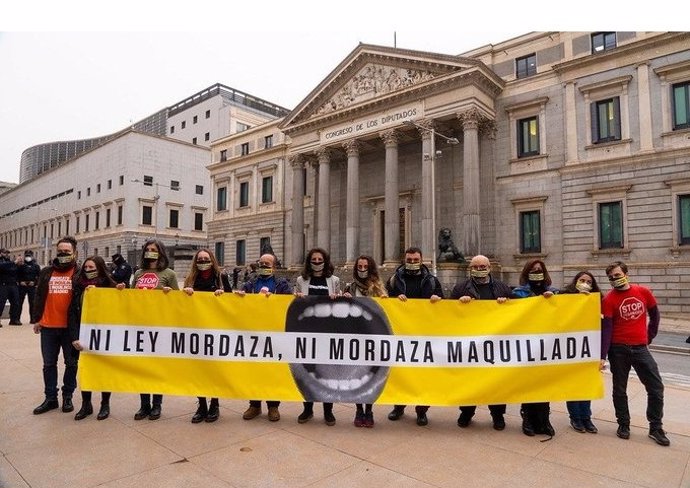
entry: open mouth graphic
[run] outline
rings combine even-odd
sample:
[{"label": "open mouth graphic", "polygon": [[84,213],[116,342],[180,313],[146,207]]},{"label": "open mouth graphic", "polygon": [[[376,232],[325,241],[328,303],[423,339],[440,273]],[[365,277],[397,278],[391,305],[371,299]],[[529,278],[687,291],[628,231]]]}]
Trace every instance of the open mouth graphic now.
[{"label": "open mouth graphic", "polygon": [[[306,297],[293,301],[288,309],[286,320],[286,332],[296,332],[368,335],[391,335],[391,329],[385,314],[376,302],[369,298],[350,298],[340,297],[334,300],[326,297]],[[290,363],[290,368],[294,379],[305,400],[312,401],[354,403],[374,403],[382,391],[388,375],[389,368],[382,366]]]}]

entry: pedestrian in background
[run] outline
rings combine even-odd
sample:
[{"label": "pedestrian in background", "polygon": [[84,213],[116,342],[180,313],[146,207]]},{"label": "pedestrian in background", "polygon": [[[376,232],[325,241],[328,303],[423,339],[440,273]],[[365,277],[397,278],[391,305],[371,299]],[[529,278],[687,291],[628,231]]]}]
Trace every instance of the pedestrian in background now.
[{"label": "pedestrian in background", "polygon": [[117,253],[111,256],[113,267],[111,276],[116,284],[121,283],[125,284],[127,288],[129,285],[132,274],[132,267],[125,259],[121,254]]},{"label": "pedestrian in background", "polygon": [[41,268],[35,260],[34,255],[32,250],[25,250],[22,262],[18,264],[17,277],[19,296],[19,312],[21,317],[21,315],[25,298],[28,298],[28,302],[30,319],[30,324],[35,324],[38,319],[33,312],[36,289],[38,278]]}]

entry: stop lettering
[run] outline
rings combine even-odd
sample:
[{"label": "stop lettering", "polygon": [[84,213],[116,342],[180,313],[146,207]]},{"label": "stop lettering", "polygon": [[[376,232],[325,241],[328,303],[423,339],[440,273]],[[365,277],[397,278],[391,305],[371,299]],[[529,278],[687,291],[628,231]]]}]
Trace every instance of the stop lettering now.
[{"label": "stop lettering", "polygon": [[155,273],[147,272],[140,276],[136,284],[136,288],[141,289],[154,289],[158,287],[159,281],[159,277]]}]

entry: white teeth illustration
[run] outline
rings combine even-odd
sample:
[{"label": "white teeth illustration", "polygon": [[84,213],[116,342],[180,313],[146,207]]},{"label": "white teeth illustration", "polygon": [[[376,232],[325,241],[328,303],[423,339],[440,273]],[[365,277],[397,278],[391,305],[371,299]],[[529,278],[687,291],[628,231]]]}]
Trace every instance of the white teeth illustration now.
[{"label": "white teeth illustration", "polygon": [[357,318],[362,317],[369,322],[374,318],[370,313],[357,304],[338,302],[340,303],[322,303],[307,307],[299,316],[298,320],[314,317],[321,318],[331,317],[340,318],[345,318],[350,317]]},{"label": "white teeth illustration", "polygon": [[349,391],[357,389],[369,382],[373,378],[373,374],[370,372],[366,374],[361,378],[357,379],[342,380],[332,379],[326,379],[317,377],[314,372],[308,372],[309,376],[314,380],[331,390],[342,391]]}]

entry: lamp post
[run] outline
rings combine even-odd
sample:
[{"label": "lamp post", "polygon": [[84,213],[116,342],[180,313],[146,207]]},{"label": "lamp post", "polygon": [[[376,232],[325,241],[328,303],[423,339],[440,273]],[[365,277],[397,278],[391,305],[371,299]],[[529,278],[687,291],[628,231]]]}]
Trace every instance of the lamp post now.
[{"label": "lamp post", "polygon": [[147,186],[155,186],[154,203],[154,216],[152,216],[152,219],[154,227],[154,238],[157,239],[158,223],[158,213],[159,207],[158,202],[160,198],[159,189],[160,186],[171,189],[176,190],[180,190],[181,186],[171,186],[163,184],[157,182],[153,182],[149,185],[144,181],[137,179],[132,179],[131,182],[141,183]]},{"label": "lamp post", "polygon": [[[430,168],[431,190],[431,215],[432,241],[433,243],[436,235],[436,187],[435,168],[437,158],[441,156],[442,152],[436,150],[436,136],[440,137],[445,140],[448,144],[453,145],[459,144],[459,140],[455,137],[449,137],[436,131],[434,127],[425,127],[409,119],[403,123],[413,126],[419,130],[430,134],[430,154],[424,153],[423,157],[425,161],[430,161],[431,166]],[[432,275],[437,276],[437,262],[435,245],[433,245],[431,258],[432,268]]]}]

